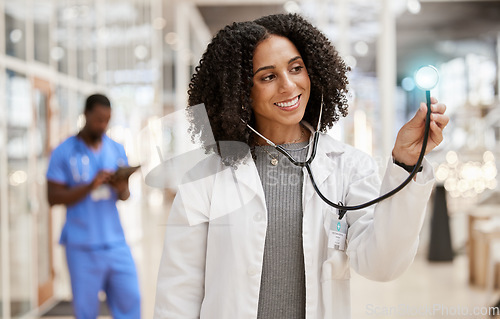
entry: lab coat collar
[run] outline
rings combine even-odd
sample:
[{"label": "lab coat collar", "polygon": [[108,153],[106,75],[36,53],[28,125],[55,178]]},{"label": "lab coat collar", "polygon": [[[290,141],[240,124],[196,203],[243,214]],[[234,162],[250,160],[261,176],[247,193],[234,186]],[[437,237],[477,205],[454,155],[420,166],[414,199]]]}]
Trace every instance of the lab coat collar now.
[{"label": "lab coat collar", "polygon": [[[345,145],[324,133],[320,133],[316,155],[311,164],[311,166],[317,186],[321,189],[321,186],[333,172],[337,164],[333,159],[337,156],[339,156],[345,152]],[[264,199],[264,194],[262,184],[254,161],[249,151],[242,164],[239,165],[237,169],[232,170],[238,185],[244,185],[255,194]],[[306,203],[310,200],[315,193],[309,175],[304,167],[304,182],[303,197]],[[311,133],[309,140],[311,146],[308,150],[308,159],[312,151],[312,146],[314,134],[314,128],[308,123],[303,121],[301,122]]]}]

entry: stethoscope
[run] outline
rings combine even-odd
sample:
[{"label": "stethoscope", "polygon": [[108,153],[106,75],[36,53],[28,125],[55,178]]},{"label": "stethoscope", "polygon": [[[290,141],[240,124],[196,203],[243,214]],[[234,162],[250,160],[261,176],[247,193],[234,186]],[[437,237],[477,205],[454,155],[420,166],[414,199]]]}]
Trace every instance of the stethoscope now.
[{"label": "stethoscope", "polygon": [[311,164],[315,157],[320,134],[319,133],[321,122],[323,103],[323,98],[322,96],[318,123],[315,131],[313,134],[312,146],[309,158],[305,161],[298,161],[285,149],[281,145],[277,145],[258,132],[247,123],[247,127],[260,137],[265,140],[267,144],[273,147],[287,158],[288,158],[293,165],[300,167],[305,167],[307,171],[314,189],[318,196],[327,204],[339,210],[339,219],[343,218],[347,211],[358,210],[371,206],[392,196],[404,188],[415,176],[419,170],[424,157],[427,144],[430,127],[431,104],[430,93],[430,89],[436,86],[439,76],[436,68],[430,65],[421,68],[415,73],[416,85],[425,90],[426,94],[426,98],[427,110],[423,143],[417,163],[408,177],[397,187],[383,195],[362,204],[351,206],[346,206],[341,202],[335,203],[329,200],[319,189],[315,181],[311,168]]},{"label": "stethoscope", "polygon": [[[74,182],[78,183],[82,181],[84,182],[90,180],[90,158],[85,151],[81,145],[79,145],[75,148],[79,149],[70,157],[69,164],[70,162],[70,168],[73,178]],[[80,175],[80,171],[78,167],[78,154],[82,165],[82,172]]]},{"label": "stethoscope", "polygon": [[[92,160],[94,166],[101,169],[103,168],[103,158],[97,159],[94,154],[90,151],[84,146],[84,141],[77,137],[79,139],[73,149],[72,155],[69,160],[70,168],[71,172],[74,182],[78,183],[83,182],[88,182],[90,179],[90,165]],[[123,166],[122,159],[119,157],[117,165],[119,166]],[[81,174],[78,165],[78,158],[80,158],[81,166]]]}]

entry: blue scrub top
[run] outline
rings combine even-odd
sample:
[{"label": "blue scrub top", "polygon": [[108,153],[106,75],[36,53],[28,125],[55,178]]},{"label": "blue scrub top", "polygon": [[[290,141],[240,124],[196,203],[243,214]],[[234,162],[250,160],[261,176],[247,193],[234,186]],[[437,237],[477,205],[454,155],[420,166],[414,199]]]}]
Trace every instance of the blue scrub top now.
[{"label": "blue scrub top", "polygon": [[[102,248],[125,241],[125,239],[116,204],[118,198],[115,190],[110,186],[106,184],[90,193],[82,200],[75,204],[67,206],[67,215],[60,239],[61,244],[69,246],[79,246],[85,248]],[[73,136],[67,139],[56,148],[52,153],[46,176],[49,181],[72,187],[90,183],[100,170],[114,171],[120,166],[129,166],[123,146],[104,135],[102,139],[101,148],[97,151],[91,150],[80,138]]]}]

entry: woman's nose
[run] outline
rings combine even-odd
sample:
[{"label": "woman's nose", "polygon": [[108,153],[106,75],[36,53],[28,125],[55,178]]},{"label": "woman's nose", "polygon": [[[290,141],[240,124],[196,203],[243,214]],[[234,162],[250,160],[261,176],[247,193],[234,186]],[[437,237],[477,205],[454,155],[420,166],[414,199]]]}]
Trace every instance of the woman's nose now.
[{"label": "woman's nose", "polygon": [[295,87],[295,83],[289,74],[283,74],[280,78],[280,85],[279,87],[280,93],[286,92],[294,88]]}]

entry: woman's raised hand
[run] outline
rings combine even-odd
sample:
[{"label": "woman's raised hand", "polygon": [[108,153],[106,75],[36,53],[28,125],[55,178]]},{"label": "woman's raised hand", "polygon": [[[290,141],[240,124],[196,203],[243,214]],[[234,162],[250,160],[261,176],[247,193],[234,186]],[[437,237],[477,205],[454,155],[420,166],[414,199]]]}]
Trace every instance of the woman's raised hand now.
[{"label": "woman's raised hand", "polygon": [[[406,165],[416,165],[422,146],[424,136],[427,107],[425,103],[421,103],[420,107],[414,117],[403,126],[398,133],[392,155],[395,160]],[[441,143],[443,139],[443,130],[449,122],[449,117],[444,114],[446,109],[445,104],[439,103],[436,98],[432,97],[431,100],[431,119],[429,137],[425,152],[427,154]]]}]

